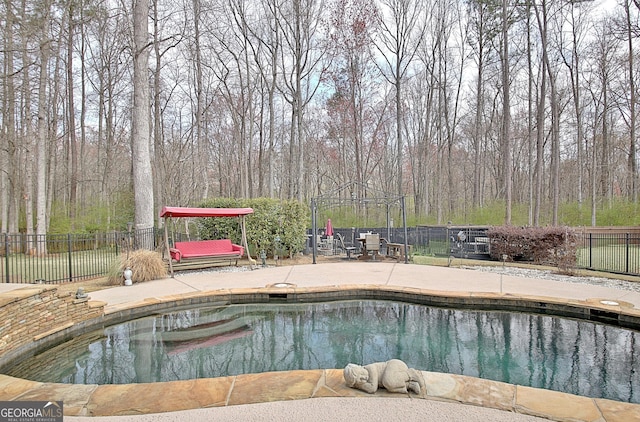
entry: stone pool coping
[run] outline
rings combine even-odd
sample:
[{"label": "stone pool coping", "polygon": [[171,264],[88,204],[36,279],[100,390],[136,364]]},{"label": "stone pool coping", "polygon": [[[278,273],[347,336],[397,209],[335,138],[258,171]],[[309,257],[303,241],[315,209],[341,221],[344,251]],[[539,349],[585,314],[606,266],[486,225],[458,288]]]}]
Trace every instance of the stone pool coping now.
[{"label": "stone pool coping", "polygon": [[[73,385],[36,382],[0,375],[0,400],[63,400],[66,416],[101,416],[136,415],[210,407],[323,397],[361,397],[370,395],[346,387],[340,368],[320,370],[276,372],[207,379],[145,384],[111,385]],[[590,314],[594,313],[608,317],[618,315],[635,322],[640,318],[635,295],[629,296],[631,301],[622,301],[619,296],[586,297],[581,299],[560,294],[548,295],[535,295],[509,292],[479,292],[472,289],[452,291],[390,285],[391,278],[383,271],[379,276],[387,280],[378,284],[355,284],[298,286],[289,275],[281,283],[288,283],[287,287],[275,287],[278,281],[257,287],[221,287],[195,288],[185,292],[173,294],[161,288],[154,290],[150,284],[146,294],[136,296],[134,289],[124,291],[129,300],[110,300],[120,294],[116,291],[91,293],[106,304],[103,323],[130,318],[150,311],[217,301],[261,301],[308,300],[331,297],[337,299],[387,296],[434,300],[450,306],[456,303],[478,306],[500,303],[509,308],[533,307],[542,312],[557,310]],[[422,398],[498,409],[555,420],[614,421],[640,420],[640,405],[601,399],[595,399],[558,392],[451,374],[423,372],[427,387],[426,394]],[[179,280],[165,280],[165,285],[189,282],[190,287],[197,285],[196,277],[179,276]],[[381,389],[374,397],[403,397],[396,394],[390,395]],[[601,300],[613,298],[618,302],[617,306],[601,304]],[[225,284],[235,277],[224,276],[221,281]],[[420,267],[411,265],[412,270],[423,271]],[[148,291],[154,291],[154,297],[148,297]]]},{"label": "stone pool coping", "polygon": [[[346,387],[341,369],[327,369],[260,373],[227,377],[143,384],[111,385],[75,385],[34,382],[0,375],[0,394],[3,400],[25,400],[48,401],[53,397],[64,401],[64,416],[116,416],[150,414],[213,407],[316,398],[345,397],[372,397],[366,393]],[[386,397],[434,400],[489,408],[545,418],[557,421],[595,421],[620,422],[640,419],[640,405],[584,397],[563,393],[464,376],[422,371],[427,387],[426,394],[419,396],[412,394],[392,394],[380,389],[373,397]]]}]

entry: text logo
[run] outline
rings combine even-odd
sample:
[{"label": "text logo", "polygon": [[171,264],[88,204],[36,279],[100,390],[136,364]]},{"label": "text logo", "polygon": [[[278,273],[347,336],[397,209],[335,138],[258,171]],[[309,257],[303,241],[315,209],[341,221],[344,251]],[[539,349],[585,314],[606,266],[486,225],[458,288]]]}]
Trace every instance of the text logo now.
[{"label": "text logo", "polygon": [[63,401],[0,401],[0,422],[63,422]]}]

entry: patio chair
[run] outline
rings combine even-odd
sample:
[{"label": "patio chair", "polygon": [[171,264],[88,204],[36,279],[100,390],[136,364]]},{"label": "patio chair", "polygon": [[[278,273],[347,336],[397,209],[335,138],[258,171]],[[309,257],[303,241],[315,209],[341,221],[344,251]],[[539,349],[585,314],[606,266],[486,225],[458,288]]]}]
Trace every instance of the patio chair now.
[{"label": "patio chair", "polygon": [[343,236],[339,233],[335,233],[334,246],[335,244],[336,252],[340,249],[344,251],[345,251],[348,260],[352,259],[351,258],[351,254],[355,252],[356,251],[356,247],[352,245],[348,244],[350,245],[345,244]]},{"label": "patio chair", "polygon": [[371,252],[372,258],[374,261],[380,250],[380,236],[379,232],[374,234],[366,234],[365,243],[367,252]]}]

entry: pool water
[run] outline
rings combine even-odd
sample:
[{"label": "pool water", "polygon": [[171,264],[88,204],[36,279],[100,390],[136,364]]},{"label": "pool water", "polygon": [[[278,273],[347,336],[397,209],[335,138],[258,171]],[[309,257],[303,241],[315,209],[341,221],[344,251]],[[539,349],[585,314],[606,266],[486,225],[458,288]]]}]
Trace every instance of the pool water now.
[{"label": "pool water", "polygon": [[407,303],[367,300],[355,300],[318,303],[229,305],[184,310],[138,319],[81,336],[13,366],[10,375],[37,381],[88,384],[115,384],[168,381],[298,369],[342,368],[349,363],[365,364],[396,358],[419,370],[459,374],[594,397],[640,403],[640,357],[635,349],[640,341],[640,332],[585,321],[522,313],[446,309]]}]

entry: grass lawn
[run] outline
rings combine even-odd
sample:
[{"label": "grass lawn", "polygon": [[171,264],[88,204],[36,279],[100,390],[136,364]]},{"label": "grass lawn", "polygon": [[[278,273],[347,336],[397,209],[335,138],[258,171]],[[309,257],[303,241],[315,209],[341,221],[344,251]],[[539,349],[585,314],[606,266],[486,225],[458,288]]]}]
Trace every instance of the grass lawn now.
[{"label": "grass lawn", "polygon": [[39,257],[22,254],[12,254],[0,257],[0,280],[5,283],[34,283],[40,281],[46,283],[58,283],[105,275],[117,261],[119,256],[111,250],[98,251],[91,250],[76,252],[69,254],[50,254],[44,257]]},{"label": "grass lawn", "polygon": [[591,268],[597,270],[625,273],[640,274],[640,246],[636,245],[613,244],[611,245],[592,247],[591,249],[583,248],[578,250],[577,265],[583,268]]},{"label": "grass lawn", "polygon": [[[448,257],[439,257],[414,255],[412,258],[413,263],[421,265],[448,266],[454,267],[475,266],[491,266],[500,267],[504,264],[498,261],[465,259],[461,258],[454,258],[450,260]],[[577,268],[571,272],[577,276],[599,277],[616,279],[639,282],[639,276],[622,274],[616,274],[607,270],[595,268],[591,269]],[[508,266],[556,272],[561,272],[558,268],[554,267],[539,265],[523,262],[508,262],[503,265]],[[636,249],[637,256],[640,257],[640,250]]]}]

